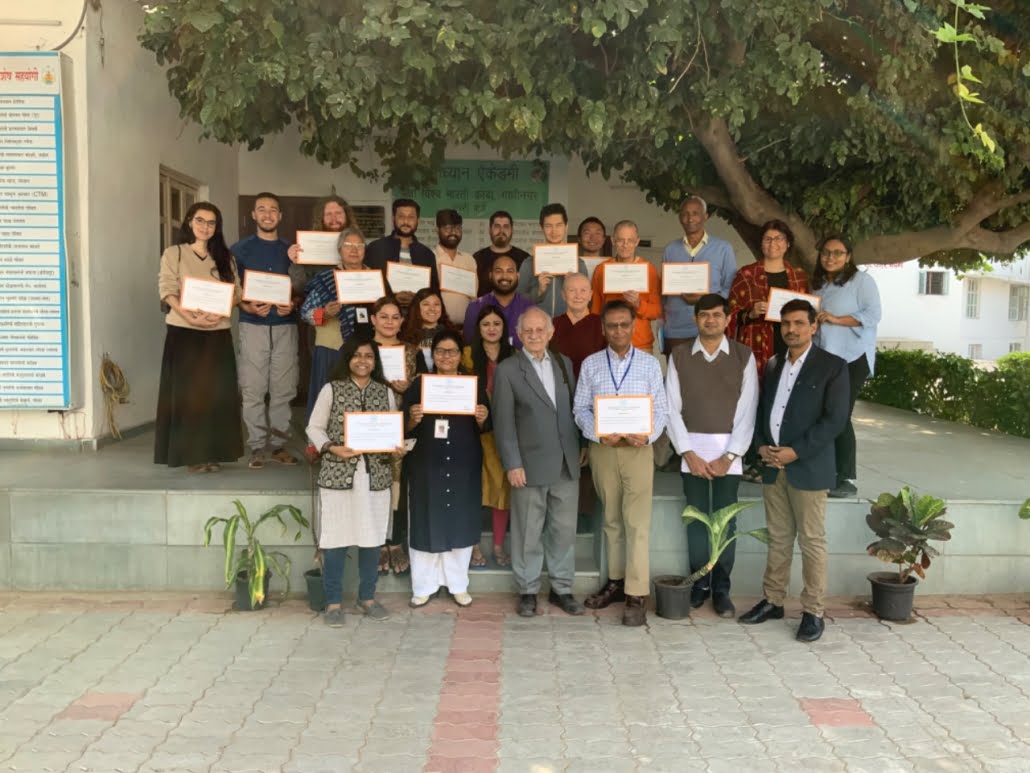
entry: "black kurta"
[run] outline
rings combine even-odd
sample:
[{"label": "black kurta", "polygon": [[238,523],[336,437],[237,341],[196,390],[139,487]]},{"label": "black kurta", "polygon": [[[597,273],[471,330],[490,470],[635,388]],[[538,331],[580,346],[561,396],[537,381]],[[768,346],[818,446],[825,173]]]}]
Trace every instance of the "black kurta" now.
[{"label": "black kurta", "polygon": [[[479,544],[482,526],[481,505],[481,478],[482,452],[479,427],[473,416],[464,416],[425,414],[419,425],[406,435],[417,440],[415,447],[405,458],[404,465],[408,486],[409,522],[409,546],[415,550],[437,553]],[[421,376],[414,380],[404,397],[403,406],[406,422],[412,406],[421,403]],[[449,421],[449,433],[447,439],[434,437],[437,419]],[[482,378],[479,384],[479,404],[488,405]],[[483,431],[490,428],[489,418]]]}]

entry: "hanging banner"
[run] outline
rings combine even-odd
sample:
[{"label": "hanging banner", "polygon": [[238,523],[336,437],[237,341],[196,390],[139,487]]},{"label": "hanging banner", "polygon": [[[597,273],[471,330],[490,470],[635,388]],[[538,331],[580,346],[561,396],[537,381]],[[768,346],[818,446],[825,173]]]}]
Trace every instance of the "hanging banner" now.
[{"label": "hanging banner", "polygon": [[66,264],[64,216],[61,83],[59,53],[0,53],[0,408],[49,410],[70,408]]}]

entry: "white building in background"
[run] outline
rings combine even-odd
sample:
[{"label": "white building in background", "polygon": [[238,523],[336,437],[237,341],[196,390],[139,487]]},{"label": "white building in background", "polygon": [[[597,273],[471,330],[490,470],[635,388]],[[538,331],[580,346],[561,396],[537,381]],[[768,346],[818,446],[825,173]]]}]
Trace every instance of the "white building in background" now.
[{"label": "white building in background", "polygon": [[1009,352],[1030,350],[1030,255],[1007,265],[992,265],[992,270],[957,274],[949,269],[920,267],[916,261],[884,266],[872,266],[867,269],[877,282],[883,306],[883,317],[878,332],[880,347],[918,348],[956,354],[978,360],[995,360]]}]

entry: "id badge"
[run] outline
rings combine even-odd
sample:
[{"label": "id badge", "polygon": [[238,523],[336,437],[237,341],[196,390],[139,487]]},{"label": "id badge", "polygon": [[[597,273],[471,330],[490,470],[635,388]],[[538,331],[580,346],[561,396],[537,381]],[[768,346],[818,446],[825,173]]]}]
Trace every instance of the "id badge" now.
[{"label": "id badge", "polygon": [[449,434],[449,420],[445,419],[437,419],[435,422],[435,430],[434,437],[438,439],[447,439]]},{"label": "id badge", "polygon": [[360,307],[356,309],[356,319],[358,323],[368,323],[369,319],[368,311],[365,307]]}]

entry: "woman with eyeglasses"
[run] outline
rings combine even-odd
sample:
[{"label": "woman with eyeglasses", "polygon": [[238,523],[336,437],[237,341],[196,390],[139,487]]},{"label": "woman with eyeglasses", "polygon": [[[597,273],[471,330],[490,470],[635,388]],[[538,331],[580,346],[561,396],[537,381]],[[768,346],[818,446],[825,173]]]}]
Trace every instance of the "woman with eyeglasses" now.
[{"label": "woman with eyeglasses", "polygon": [[[235,261],[224,239],[222,215],[216,206],[207,202],[196,202],[184,215],[177,244],[166,249],[160,258],[159,297],[167,307],[165,345],[162,359],[155,432],[154,462],[172,467],[187,466],[189,472],[218,472],[222,463],[237,461],[243,454],[241,409],[234,347],[231,334],[231,308],[239,303],[242,294]],[[181,303],[183,283],[187,277],[234,284],[232,302],[224,315],[184,309]]]},{"label": "woman with eyeglasses", "polygon": [[[371,304],[341,304],[337,299],[337,295],[334,268],[328,268],[312,278],[305,289],[305,299],[301,308],[301,317],[315,328],[315,346],[313,350],[306,415],[309,419],[316,400],[338,359],[341,348],[346,341],[356,336],[359,340],[369,340],[372,335],[370,316]],[[364,262],[365,244],[363,235],[357,228],[349,227],[341,231],[337,243],[341,260],[340,269],[347,271],[368,269]]]},{"label": "woman with eyeglasses", "polygon": [[817,318],[819,325],[814,341],[818,346],[848,361],[850,386],[848,423],[835,442],[837,486],[828,493],[832,497],[842,498],[856,496],[858,492],[854,482],[857,476],[856,440],[851,417],[857,397],[865,381],[874,372],[877,325],[881,318],[881,304],[875,280],[868,273],[860,271],[854,261],[851,244],[843,237],[834,235],[823,239],[818,246],[818,262],[814,271],[812,283],[814,293],[822,298]]},{"label": "woman with eyeglasses", "polygon": [[431,288],[423,288],[416,293],[410,307],[401,335],[403,340],[420,348],[423,356],[423,360],[430,372],[433,370],[434,364],[431,349],[433,338],[442,331],[454,329],[448,316],[439,290]]},{"label": "woman with eyeglasses", "polygon": [[[432,377],[426,374],[417,376],[403,399],[407,436],[417,441],[407,458],[409,516],[409,545],[412,579],[412,608],[424,606],[441,587],[446,586],[457,605],[465,607],[473,602],[468,590],[469,565],[473,547],[480,542],[482,489],[481,482],[482,448],[479,435],[491,429],[484,378],[478,381],[478,397],[474,415],[432,414],[422,411],[422,379]],[[444,330],[435,336],[431,346],[435,375],[447,376],[461,375],[462,340],[456,332]]]},{"label": "woman with eyeglasses", "polygon": [[[793,232],[785,222],[772,219],[763,225],[761,231],[761,258],[753,263],[743,267],[737,272],[730,289],[730,317],[726,335],[750,347],[754,353],[760,381],[766,364],[774,354],[784,356],[787,348],[778,324],[765,319],[770,288],[778,288],[798,292],[809,292],[807,276],[787,262],[786,257],[795,242]],[[752,449],[746,456],[748,467],[741,478],[745,481],[755,483],[762,482],[756,454]]]}]

